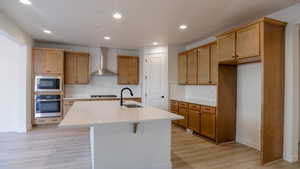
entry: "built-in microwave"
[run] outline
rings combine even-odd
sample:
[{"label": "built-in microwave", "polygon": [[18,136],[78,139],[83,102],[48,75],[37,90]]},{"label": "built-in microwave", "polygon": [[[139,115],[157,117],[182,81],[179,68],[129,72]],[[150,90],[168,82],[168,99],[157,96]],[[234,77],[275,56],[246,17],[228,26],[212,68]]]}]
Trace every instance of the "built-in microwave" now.
[{"label": "built-in microwave", "polygon": [[61,117],[62,115],[62,99],[61,95],[42,94],[38,94],[40,95],[35,95],[35,116],[36,118],[47,117]]},{"label": "built-in microwave", "polygon": [[35,91],[38,92],[49,92],[58,91],[62,91],[62,77],[60,76],[36,76],[35,79]]}]

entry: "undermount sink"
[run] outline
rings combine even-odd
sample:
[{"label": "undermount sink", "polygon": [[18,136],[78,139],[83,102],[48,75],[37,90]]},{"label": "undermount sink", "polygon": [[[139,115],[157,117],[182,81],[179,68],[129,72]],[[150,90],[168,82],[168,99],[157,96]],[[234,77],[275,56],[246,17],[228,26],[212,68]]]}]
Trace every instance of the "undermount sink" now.
[{"label": "undermount sink", "polygon": [[128,108],[142,108],[143,106],[136,104],[125,104],[124,106]]}]

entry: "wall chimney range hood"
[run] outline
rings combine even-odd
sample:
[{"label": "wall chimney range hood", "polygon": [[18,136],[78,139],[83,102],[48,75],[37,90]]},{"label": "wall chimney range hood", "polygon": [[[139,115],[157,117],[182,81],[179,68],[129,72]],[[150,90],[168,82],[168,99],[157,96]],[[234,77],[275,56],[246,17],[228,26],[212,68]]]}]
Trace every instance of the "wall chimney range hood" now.
[{"label": "wall chimney range hood", "polygon": [[98,69],[91,74],[94,76],[116,76],[117,74],[107,69],[106,64],[107,66],[107,58],[108,52],[108,48],[101,47],[99,50],[100,50],[97,60],[98,61],[97,65],[98,63]]}]

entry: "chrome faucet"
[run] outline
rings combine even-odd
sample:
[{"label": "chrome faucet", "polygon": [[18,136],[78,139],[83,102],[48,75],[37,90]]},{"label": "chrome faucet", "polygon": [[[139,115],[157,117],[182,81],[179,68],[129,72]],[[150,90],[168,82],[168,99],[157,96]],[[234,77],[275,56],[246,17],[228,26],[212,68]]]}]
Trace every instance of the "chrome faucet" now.
[{"label": "chrome faucet", "polygon": [[120,106],[123,106],[123,91],[125,90],[129,90],[131,96],[133,96],[133,93],[131,89],[127,87],[123,88],[121,91],[121,93],[120,98],[121,96],[120,101]]}]

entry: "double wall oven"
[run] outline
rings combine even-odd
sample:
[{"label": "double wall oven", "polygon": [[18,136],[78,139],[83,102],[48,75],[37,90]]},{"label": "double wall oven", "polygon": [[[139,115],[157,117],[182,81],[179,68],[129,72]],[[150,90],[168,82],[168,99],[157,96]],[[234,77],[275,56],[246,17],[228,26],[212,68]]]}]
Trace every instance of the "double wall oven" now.
[{"label": "double wall oven", "polygon": [[35,118],[56,117],[61,117],[62,115],[62,77],[58,76],[36,76],[35,79],[35,94],[34,101],[35,109],[34,114]]}]

